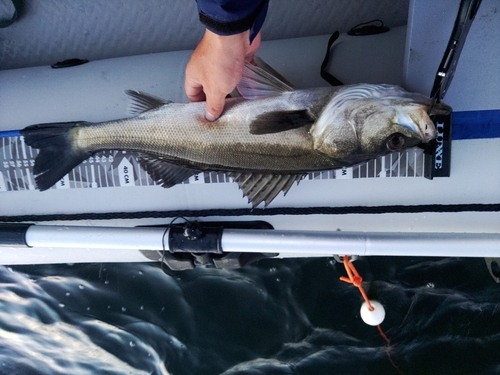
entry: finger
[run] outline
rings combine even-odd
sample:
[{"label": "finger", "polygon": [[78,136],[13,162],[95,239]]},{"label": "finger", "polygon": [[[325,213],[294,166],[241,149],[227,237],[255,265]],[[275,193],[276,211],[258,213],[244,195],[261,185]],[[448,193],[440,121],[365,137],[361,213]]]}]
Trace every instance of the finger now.
[{"label": "finger", "polygon": [[207,96],[206,101],[206,112],[205,117],[210,121],[214,121],[219,118],[222,113],[224,108],[226,95],[222,93],[218,93],[216,94]]},{"label": "finger", "polygon": [[206,96],[202,89],[199,93],[192,95],[187,94],[188,98],[191,102],[201,102],[206,100]]},{"label": "finger", "polygon": [[185,92],[190,101],[194,102],[205,101],[206,97],[206,96],[203,90],[203,86],[186,77],[185,82]]},{"label": "finger", "polygon": [[252,42],[248,49],[247,50],[245,58],[246,61],[249,62],[253,63],[253,59],[260,46],[261,42],[261,33],[259,32]]}]

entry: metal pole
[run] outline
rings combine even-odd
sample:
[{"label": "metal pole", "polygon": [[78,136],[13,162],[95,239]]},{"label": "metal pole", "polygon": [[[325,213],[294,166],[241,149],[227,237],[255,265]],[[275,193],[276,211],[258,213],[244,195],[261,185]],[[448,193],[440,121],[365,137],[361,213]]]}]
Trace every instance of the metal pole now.
[{"label": "metal pole", "polygon": [[[374,256],[435,256],[458,257],[500,257],[500,233],[430,233],[334,232],[244,229],[224,229],[220,241],[220,246],[224,252],[279,253],[281,257],[297,257],[347,255]],[[0,244],[14,246],[79,249],[115,249],[123,251],[152,250],[166,250],[179,251],[179,249],[169,249],[169,229],[160,227],[134,227],[130,228],[112,227],[60,226],[35,225],[27,226],[22,224],[20,228],[9,227],[0,234]],[[24,234],[24,243],[18,238]],[[205,252],[198,247],[196,252]],[[10,233],[15,230],[14,237]],[[4,253],[8,248],[2,248]]]},{"label": "metal pole", "polygon": [[[289,254],[304,256],[328,256],[340,254],[367,256],[430,256],[475,257],[500,257],[500,233],[387,233],[302,231],[243,229],[224,229],[221,238],[221,247],[224,252],[278,253],[282,256]],[[31,247],[102,248],[128,250],[168,250],[168,231],[164,228],[138,227],[130,228],[108,227],[50,226],[34,225],[26,230],[26,244]]]},{"label": "metal pole", "polygon": [[128,228],[120,227],[98,227],[76,226],[58,226],[32,225],[27,229],[25,237],[26,243],[29,247],[50,247],[83,248],[115,249],[126,250],[162,250],[164,241],[168,251],[168,229],[159,227],[132,227]]},{"label": "metal pole", "polygon": [[387,256],[433,256],[456,257],[500,257],[500,234],[492,233],[381,233],[355,232],[317,232],[313,231],[253,230],[226,229],[223,233],[222,240],[222,247],[224,251],[237,252],[275,252],[281,255],[292,253],[305,255],[309,254],[329,256],[334,255]]}]

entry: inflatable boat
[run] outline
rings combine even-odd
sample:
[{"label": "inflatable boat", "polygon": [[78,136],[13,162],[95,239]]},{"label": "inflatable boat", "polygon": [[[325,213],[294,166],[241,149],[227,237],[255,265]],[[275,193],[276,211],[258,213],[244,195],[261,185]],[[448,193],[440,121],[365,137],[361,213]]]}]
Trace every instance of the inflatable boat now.
[{"label": "inflatable boat", "polygon": [[[228,252],[266,254],[272,256],[394,255],[496,257],[500,252],[500,81],[498,66],[500,59],[499,18],[494,0],[483,0],[469,32],[452,81],[443,100],[453,109],[447,172],[441,175],[431,172],[442,160],[417,148],[401,153],[394,153],[354,167],[310,174],[285,196],[279,195],[268,208],[251,208],[236,185],[224,174],[205,172],[171,188],[163,189],[142,170],[134,153],[119,151],[104,152],[88,159],[48,191],[37,191],[32,170],[37,151],[28,147],[16,131],[32,124],[81,120],[103,121],[127,117],[126,89],[140,90],[174,102],[187,102],[183,89],[185,67],[200,31],[195,10],[180,6],[185,2],[173,1],[170,12],[157,2],[171,28],[165,40],[153,26],[138,28],[138,23],[154,25],[159,16],[147,9],[148,24],[139,15],[135,21],[123,10],[114,9],[124,17],[109,17],[109,6],[99,2],[105,9],[57,9],[75,20],[66,35],[54,34],[55,26],[45,19],[59,15],[46,12],[52,2],[38,9],[28,9],[25,17],[0,31],[1,52],[0,89],[0,235],[0,264],[157,261],[176,250],[164,242],[179,228],[179,218],[184,223],[225,223],[204,225],[223,229],[214,239],[218,259]],[[325,69],[344,83],[384,83],[400,85],[407,90],[429,95],[456,19],[459,1],[403,1],[395,11],[390,0],[377,5],[354,2],[348,26],[340,26],[341,35],[328,51],[330,59]],[[311,8],[287,15],[284,2],[276,1],[270,8],[259,56],[300,89],[327,86],[319,73],[331,33],[338,30],[334,23],[328,33],[319,9],[311,16]],[[346,34],[348,28],[377,17],[363,18],[378,14],[391,29],[386,32],[360,36]],[[48,39],[57,35],[64,57],[51,42],[44,51],[42,34],[35,38],[41,46],[25,45],[27,32],[46,28]],[[301,24],[309,13],[311,28],[282,34],[278,30]],[[90,30],[89,11],[95,19],[95,27],[116,32],[110,42],[109,33]],[[265,222],[264,227],[244,228],[230,222],[256,222]],[[190,253],[205,253],[205,248],[188,247]],[[128,52],[120,41],[134,40]],[[20,61],[32,51],[40,57]],[[85,48],[72,48],[70,43],[82,42]],[[75,65],[73,59],[89,59],[87,63]],[[49,66],[69,60],[68,67]],[[327,6],[317,1],[310,8]],[[94,35],[97,40],[87,41],[85,36]],[[183,37],[194,42],[182,45]],[[285,25],[279,20],[291,16]],[[172,35],[177,26],[179,35]]]}]

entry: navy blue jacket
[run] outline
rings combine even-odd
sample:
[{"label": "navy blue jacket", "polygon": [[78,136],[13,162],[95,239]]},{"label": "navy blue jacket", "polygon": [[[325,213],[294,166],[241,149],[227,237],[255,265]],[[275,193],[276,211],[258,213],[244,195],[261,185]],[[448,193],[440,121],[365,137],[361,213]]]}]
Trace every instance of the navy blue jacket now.
[{"label": "navy blue jacket", "polygon": [[260,30],[264,22],[267,12],[269,0],[196,0],[198,6],[200,21],[211,31],[220,35],[234,35],[250,29],[250,41],[252,41]]}]

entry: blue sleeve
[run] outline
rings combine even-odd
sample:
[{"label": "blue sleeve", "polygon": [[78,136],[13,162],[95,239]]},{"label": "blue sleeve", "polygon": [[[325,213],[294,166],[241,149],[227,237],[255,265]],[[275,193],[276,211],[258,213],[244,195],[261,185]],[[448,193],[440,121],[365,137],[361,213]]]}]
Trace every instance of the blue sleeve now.
[{"label": "blue sleeve", "polygon": [[253,40],[260,30],[264,22],[267,12],[269,0],[197,0],[200,20],[210,31],[220,35],[234,35],[250,29],[250,40]]}]

